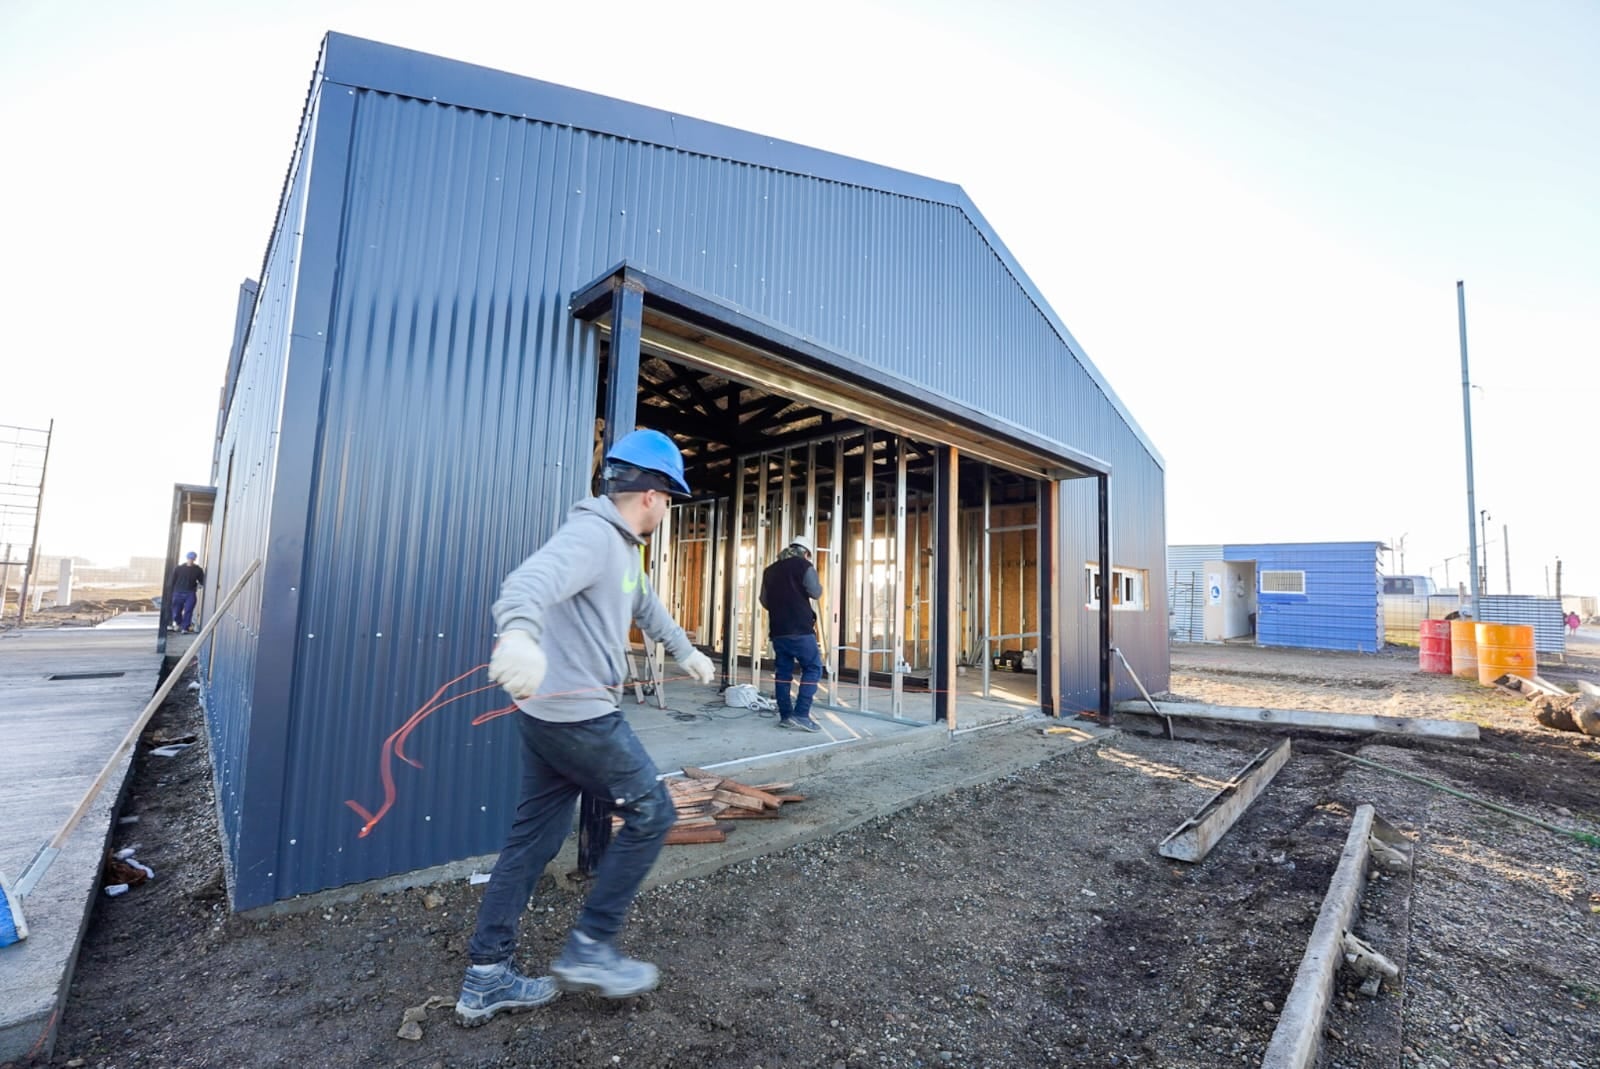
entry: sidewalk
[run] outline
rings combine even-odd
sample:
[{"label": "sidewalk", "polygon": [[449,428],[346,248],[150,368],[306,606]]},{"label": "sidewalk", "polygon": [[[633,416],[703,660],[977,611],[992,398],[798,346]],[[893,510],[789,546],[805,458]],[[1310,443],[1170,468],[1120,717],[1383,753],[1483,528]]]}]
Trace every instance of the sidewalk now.
[{"label": "sidewalk", "polygon": [[[147,627],[32,629],[0,634],[0,827],[0,867],[14,883],[65,821],[158,686],[161,658],[156,652],[154,623]],[[102,859],[129,763],[125,757],[60,854],[22,905],[31,933],[25,941],[0,949],[0,1063],[49,1050],[98,885]]]}]

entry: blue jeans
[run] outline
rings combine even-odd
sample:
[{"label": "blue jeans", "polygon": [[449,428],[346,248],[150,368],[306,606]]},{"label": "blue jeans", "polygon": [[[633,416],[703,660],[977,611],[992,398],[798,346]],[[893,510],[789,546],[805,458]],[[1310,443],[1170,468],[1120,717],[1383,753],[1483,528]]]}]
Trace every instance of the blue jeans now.
[{"label": "blue jeans", "polygon": [[657,857],[677,814],[650,758],[620,712],[576,723],[550,723],[519,713],[515,716],[521,735],[522,772],[519,804],[506,842],[491,873],[468,950],[473,964],[493,964],[510,958],[515,949],[518,923],[543,873],[573,828],[575,804],[582,790],[613,800],[625,822],[604,853],[575,928],[593,939],[609,942],[617,935],[636,892]]},{"label": "blue jeans", "polygon": [[191,626],[192,615],[196,602],[196,593],[192,591],[184,592],[175,590],[172,594],[171,623],[182,630],[187,630]]},{"label": "blue jeans", "polygon": [[[813,633],[790,636],[773,636],[771,640],[775,653],[775,698],[781,719],[808,719],[823,667],[818,641]],[[791,687],[796,665],[801,669],[801,679],[797,699],[792,700]]]}]

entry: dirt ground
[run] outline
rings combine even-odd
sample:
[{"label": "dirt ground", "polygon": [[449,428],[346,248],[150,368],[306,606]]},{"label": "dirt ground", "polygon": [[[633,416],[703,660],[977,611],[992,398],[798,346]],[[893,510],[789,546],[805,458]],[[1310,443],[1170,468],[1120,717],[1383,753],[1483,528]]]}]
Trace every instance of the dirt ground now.
[{"label": "dirt ground", "polygon": [[[84,945],[52,1064],[73,1066],[784,1067],[1242,1066],[1260,1064],[1357,806],[1366,801],[1416,842],[1414,871],[1370,883],[1359,931],[1404,967],[1401,983],[1368,1000],[1341,974],[1328,1032],[1325,1067],[1600,1066],[1600,850],[1420,785],[1353,765],[1336,752],[1356,753],[1569,827],[1600,833],[1600,741],[1538,727],[1521,700],[1456,679],[1421,676],[1412,652],[1363,657],[1185,646],[1174,652],[1173,695],[1218,703],[1370,711],[1474,720],[1484,732],[1481,745],[1295,735],[1295,756],[1209,857],[1192,867],[1158,857],[1154,846],[1270,738],[1240,733],[1207,741],[1172,741],[1131,733],[827,839],[641,895],[622,942],[663,967],[661,990],[620,1004],[579,995],[469,1032],[432,1009],[419,1042],[395,1038],[403,1010],[436,994],[453,1000],[480,890],[460,882],[265,920],[226,914],[203,730],[193,691],[180,688],[150,728],[159,737],[198,733],[199,742],[169,759],[141,752],[116,845],[133,845],[158,878],[99,905]],[[525,919],[521,957],[534,969],[554,956],[578,899],[550,887]],[[1600,662],[1566,667],[1600,680]]]},{"label": "dirt ground", "polygon": [[[94,588],[80,585],[74,589],[75,599],[62,607],[53,604],[54,589],[47,589],[40,611],[26,613],[25,627],[57,627],[94,626],[124,612],[154,612],[152,599],[161,596],[161,586]],[[17,601],[14,593],[6,602],[4,613],[0,613],[0,631],[16,627]]]}]

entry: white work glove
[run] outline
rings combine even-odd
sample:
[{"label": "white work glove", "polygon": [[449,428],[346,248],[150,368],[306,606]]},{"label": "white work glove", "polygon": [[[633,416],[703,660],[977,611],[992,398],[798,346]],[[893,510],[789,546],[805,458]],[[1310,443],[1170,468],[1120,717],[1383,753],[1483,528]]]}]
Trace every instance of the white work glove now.
[{"label": "white work glove", "polygon": [[714,680],[715,670],[712,661],[703,653],[697,650],[686,658],[679,660],[679,664],[694,680],[703,685],[709,684]]},{"label": "white work glove", "polygon": [[522,700],[532,697],[538,690],[546,674],[547,660],[538,642],[524,630],[510,630],[501,635],[492,655],[489,667],[490,679],[500,684],[514,699]]}]

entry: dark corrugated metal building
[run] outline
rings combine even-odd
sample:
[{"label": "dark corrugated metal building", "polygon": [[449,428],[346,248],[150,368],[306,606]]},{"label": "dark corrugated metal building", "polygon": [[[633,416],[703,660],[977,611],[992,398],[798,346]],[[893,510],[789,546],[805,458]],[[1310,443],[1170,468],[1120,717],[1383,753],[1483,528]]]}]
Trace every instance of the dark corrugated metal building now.
[{"label": "dark corrugated metal building", "polygon": [[[976,483],[1037,510],[1038,552],[1017,627],[1043,637],[1038,694],[1044,712],[1107,709],[1133,686],[1110,671],[1110,633],[1152,691],[1168,685],[1163,460],[960,187],[591,94],[350,37],[329,35],[317,66],[251,312],[231,357],[216,462],[211,591],[224,594],[253,559],[264,562],[201,664],[235,909],[497,850],[514,793],[516,752],[464,718],[430,721],[429,771],[398,805],[404,833],[364,839],[346,799],[383,797],[373,753],[441,682],[485,661],[493,640],[489,609],[501,578],[554,530],[570,503],[589,491],[599,427],[658,426],[682,440],[697,486],[743,502],[749,453],[783,449],[823,430],[855,433],[831,471],[841,487],[865,470],[892,479],[899,445],[900,487],[926,485],[937,575],[927,668],[935,682],[955,679],[954,522]],[[698,424],[661,398],[741,425],[740,398],[766,396],[763,427],[699,446]],[[738,625],[727,612],[705,633],[737,672]],[[1097,575],[1117,569],[1116,598],[1099,598]],[[692,400],[706,383],[729,384],[715,405]],[[684,377],[652,381],[640,362]]]}]

